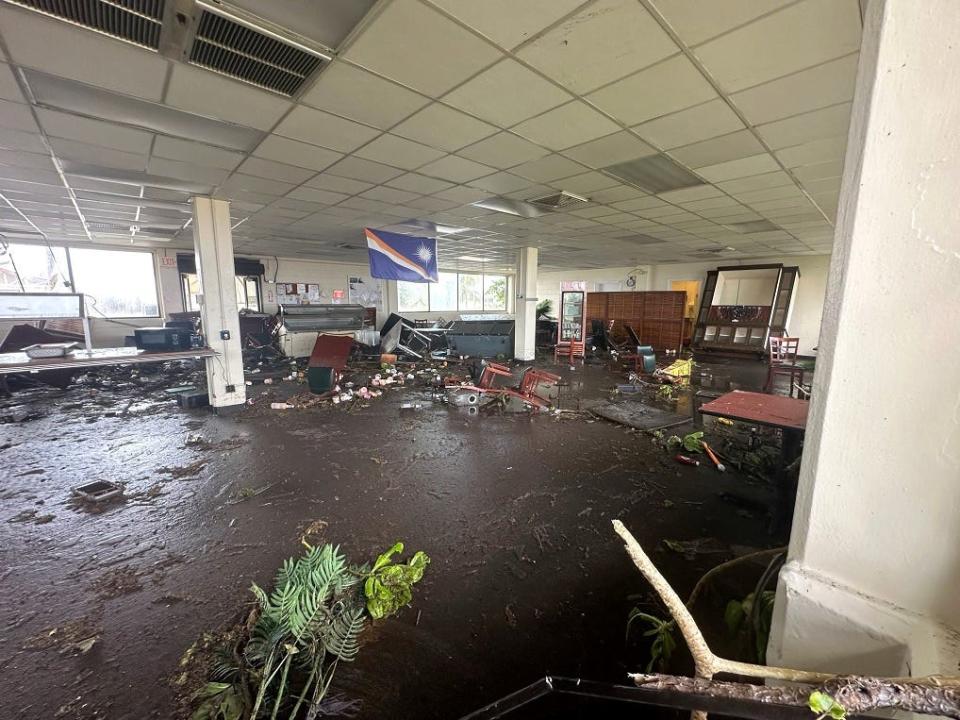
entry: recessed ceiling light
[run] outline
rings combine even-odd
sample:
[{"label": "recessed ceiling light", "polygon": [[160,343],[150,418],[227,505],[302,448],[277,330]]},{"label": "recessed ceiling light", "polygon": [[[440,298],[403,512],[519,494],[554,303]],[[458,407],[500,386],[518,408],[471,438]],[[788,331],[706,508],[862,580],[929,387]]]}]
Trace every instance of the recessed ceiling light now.
[{"label": "recessed ceiling light", "polygon": [[456,259],[460,260],[472,262],[486,262],[486,258],[477,257],[473,256],[465,255],[464,256],[460,256]]}]

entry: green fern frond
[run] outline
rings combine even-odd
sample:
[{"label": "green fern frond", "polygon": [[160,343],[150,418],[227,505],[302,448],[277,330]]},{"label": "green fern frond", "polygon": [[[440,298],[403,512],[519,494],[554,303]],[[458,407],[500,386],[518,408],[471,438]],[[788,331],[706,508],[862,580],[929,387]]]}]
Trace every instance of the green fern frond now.
[{"label": "green fern frond", "polygon": [[349,608],[331,622],[323,638],[324,646],[329,653],[348,663],[355,658],[359,650],[358,635],[362,631],[365,619],[363,607]]}]

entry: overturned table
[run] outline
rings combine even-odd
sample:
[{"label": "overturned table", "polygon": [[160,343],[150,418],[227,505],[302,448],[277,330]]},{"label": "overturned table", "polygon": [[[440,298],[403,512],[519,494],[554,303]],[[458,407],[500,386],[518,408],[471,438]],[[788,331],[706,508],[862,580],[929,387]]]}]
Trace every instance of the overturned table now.
[{"label": "overturned table", "polygon": [[188,350],[151,352],[132,347],[106,348],[88,350],[75,350],[62,357],[44,358],[29,358],[25,352],[0,353],[0,375],[16,373],[30,373],[48,370],[60,370],[109,365],[136,364],[213,357],[218,353],[209,347],[195,348]]},{"label": "overturned table", "polygon": [[807,420],[809,401],[789,397],[737,390],[727,393],[699,407],[700,414],[722,417],[738,421],[780,429],[782,433],[781,452],[776,474],[776,486],[777,500],[772,522],[772,530],[786,529],[791,517],[796,494],[796,484],[789,481],[787,468],[799,457]]}]

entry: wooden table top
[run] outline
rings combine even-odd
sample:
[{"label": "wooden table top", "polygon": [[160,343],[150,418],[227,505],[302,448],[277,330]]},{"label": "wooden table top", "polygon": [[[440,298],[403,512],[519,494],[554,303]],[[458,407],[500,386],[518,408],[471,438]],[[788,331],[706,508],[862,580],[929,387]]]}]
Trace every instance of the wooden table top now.
[{"label": "wooden table top", "polygon": [[799,430],[805,430],[809,406],[809,401],[790,397],[737,390],[730,392],[702,405],[699,410],[702,414],[725,417],[733,420],[737,420],[775,427]]}]

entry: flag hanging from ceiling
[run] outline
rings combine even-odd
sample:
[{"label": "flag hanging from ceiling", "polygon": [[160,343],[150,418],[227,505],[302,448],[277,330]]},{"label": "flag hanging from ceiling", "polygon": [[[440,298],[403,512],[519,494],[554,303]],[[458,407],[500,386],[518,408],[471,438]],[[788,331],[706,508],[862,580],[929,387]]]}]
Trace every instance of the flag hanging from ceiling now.
[{"label": "flag hanging from ceiling", "polygon": [[364,228],[368,248],[370,272],[373,277],[385,279],[424,283],[438,281],[437,254],[437,240],[428,238],[411,236]]}]

